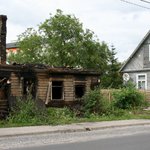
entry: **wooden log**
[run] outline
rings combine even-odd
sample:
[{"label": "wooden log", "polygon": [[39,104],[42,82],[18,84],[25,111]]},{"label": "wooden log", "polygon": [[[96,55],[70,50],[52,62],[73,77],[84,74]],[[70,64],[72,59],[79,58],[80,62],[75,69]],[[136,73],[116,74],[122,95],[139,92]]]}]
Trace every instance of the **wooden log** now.
[{"label": "wooden log", "polygon": [[49,103],[50,99],[50,95],[52,82],[49,82],[47,90],[47,92],[45,104],[47,105]]}]

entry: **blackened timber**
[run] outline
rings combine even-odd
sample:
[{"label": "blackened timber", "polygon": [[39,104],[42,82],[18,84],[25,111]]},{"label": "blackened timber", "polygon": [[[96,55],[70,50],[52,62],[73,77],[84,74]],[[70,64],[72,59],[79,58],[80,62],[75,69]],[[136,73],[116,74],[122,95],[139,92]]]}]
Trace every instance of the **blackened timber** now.
[{"label": "blackened timber", "polygon": [[6,26],[7,16],[3,15],[0,15],[0,64],[6,64],[6,34],[7,30]]}]

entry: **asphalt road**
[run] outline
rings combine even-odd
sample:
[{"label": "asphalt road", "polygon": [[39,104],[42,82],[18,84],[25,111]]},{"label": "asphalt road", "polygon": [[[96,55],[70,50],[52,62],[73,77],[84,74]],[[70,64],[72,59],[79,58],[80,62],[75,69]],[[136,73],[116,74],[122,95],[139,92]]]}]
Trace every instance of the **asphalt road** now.
[{"label": "asphalt road", "polygon": [[5,149],[14,150],[81,150],[133,150],[150,150],[150,125],[145,125],[141,126],[135,126],[116,128],[112,128],[99,130],[83,132],[63,133],[46,134],[22,136],[12,137],[8,137],[0,138],[0,150],[7,150]]},{"label": "asphalt road", "polygon": [[47,146],[27,148],[19,149],[20,150],[150,150],[150,134],[137,134],[139,135],[130,136],[118,137],[105,139],[101,139],[92,141],[84,142],[80,142],[68,144],[49,145]]}]

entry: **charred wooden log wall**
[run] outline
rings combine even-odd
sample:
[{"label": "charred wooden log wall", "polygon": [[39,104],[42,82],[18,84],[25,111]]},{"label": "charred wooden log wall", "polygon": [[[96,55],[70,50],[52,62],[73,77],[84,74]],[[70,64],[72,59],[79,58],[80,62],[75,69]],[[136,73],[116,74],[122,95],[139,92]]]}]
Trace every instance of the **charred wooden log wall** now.
[{"label": "charred wooden log wall", "polygon": [[[47,106],[56,106],[60,107],[66,105],[73,105],[77,102],[79,102],[83,95],[89,92],[91,88],[92,82],[92,77],[90,76],[82,76],[76,77],[76,75],[53,75],[49,77],[44,73],[38,73],[37,76],[38,84],[37,93],[37,97],[43,101]],[[54,95],[56,96],[53,96]]]},{"label": "charred wooden log wall", "polygon": [[7,16],[3,15],[0,15],[0,64],[6,64],[6,37],[7,27],[6,26]]}]

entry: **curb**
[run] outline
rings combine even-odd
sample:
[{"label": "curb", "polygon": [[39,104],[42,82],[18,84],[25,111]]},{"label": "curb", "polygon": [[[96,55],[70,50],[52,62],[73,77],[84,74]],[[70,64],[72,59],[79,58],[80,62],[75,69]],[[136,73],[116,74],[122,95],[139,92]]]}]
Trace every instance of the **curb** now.
[{"label": "curb", "polygon": [[[20,132],[16,133],[11,133],[0,135],[0,138],[11,137],[21,136],[32,135],[48,134],[61,133],[66,133],[81,132],[88,132],[96,130],[100,130],[112,128],[119,128],[124,127],[137,126],[146,125],[150,125],[150,122],[140,122],[138,123],[133,123],[121,124],[111,125],[107,125],[97,126],[93,127],[89,125],[81,126],[83,125],[82,123],[76,124],[76,128],[75,129],[69,128],[71,129],[64,129],[66,128],[60,129],[48,130],[42,131],[38,131],[19,133]],[[78,125],[81,125],[79,128]],[[6,129],[5,127],[4,129]],[[64,126],[65,128],[65,125]],[[33,127],[34,129],[34,126]]]}]

